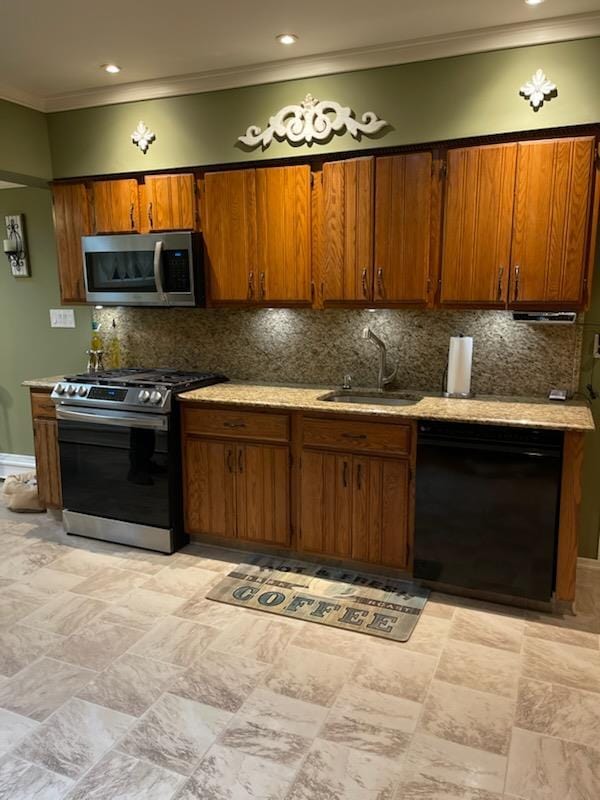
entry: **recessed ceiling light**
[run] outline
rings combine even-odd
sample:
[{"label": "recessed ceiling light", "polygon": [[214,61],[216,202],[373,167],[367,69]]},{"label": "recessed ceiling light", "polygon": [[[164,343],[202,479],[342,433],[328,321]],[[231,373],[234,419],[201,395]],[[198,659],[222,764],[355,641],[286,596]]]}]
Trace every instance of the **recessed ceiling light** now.
[{"label": "recessed ceiling light", "polygon": [[101,69],[102,69],[108,73],[112,74],[116,74],[120,72],[121,71],[121,67],[115,64],[109,63],[110,64],[105,64],[101,65]]},{"label": "recessed ceiling light", "polygon": [[538,5],[544,2],[544,0],[525,0],[525,3],[532,6]]},{"label": "recessed ceiling light", "polygon": [[298,39],[297,35],[290,33],[285,33],[279,34],[276,38],[281,44],[286,45],[290,45],[296,43]]}]

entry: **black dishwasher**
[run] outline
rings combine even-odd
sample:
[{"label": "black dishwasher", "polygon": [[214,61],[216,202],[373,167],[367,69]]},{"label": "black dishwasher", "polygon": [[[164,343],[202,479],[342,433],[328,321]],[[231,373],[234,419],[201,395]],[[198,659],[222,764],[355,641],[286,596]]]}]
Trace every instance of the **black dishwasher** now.
[{"label": "black dishwasher", "polygon": [[414,576],[418,578],[464,588],[545,601],[550,600],[554,588],[563,434],[558,431],[431,421],[420,423],[417,454]]}]

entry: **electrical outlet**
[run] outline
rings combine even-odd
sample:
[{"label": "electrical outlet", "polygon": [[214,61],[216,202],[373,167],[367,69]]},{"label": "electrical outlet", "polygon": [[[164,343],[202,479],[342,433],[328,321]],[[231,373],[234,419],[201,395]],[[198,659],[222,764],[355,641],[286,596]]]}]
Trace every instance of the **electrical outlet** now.
[{"label": "electrical outlet", "polygon": [[593,356],[596,360],[600,358],[600,334],[596,333],[594,336],[593,347]]},{"label": "electrical outlet", "polygon": [[75,328],[75,317],[73,309],[50,309],[50,324],[52,328]]}]

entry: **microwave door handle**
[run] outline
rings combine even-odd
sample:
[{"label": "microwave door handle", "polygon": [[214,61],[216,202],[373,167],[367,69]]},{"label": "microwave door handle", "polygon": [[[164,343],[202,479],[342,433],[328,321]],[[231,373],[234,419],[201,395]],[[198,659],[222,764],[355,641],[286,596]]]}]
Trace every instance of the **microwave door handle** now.
[{"label": "microwave door handle", "polygon": [[154,252],[154,260],[153,264],[154,268],[154,275],[155,285],[160,298],[165,303],[167,299],[164,290],[162,280],[162,256],[163,240],[155,241]]}]

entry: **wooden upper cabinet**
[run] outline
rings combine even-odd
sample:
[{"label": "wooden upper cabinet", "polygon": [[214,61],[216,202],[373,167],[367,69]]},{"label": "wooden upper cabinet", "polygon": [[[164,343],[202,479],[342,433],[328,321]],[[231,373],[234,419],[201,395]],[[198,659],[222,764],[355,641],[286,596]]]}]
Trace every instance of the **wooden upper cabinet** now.
[{"label": "wooden upper cabinet", "polygon": [[375,239],[373,300],[375,304],[426,304],[429,299],[431,275],[431,246],[433,203],[432,153],[427,152],[376,158],[375,196]]},{"label": "wooden upper cabinet", "polygon": [[203,229],[210,298],[212,303],[227,302],[253,302],[256,298],[257,287],[256,280],[256,191],[254,170],[236,170],[231,171],[207,173],[204,180]]},{"label": "wooden upper cabinet", "polygon": [[585,305],[589,247],[595,235],[591,223],[592,196],[595,177],[595,137],[579,137],[518,143],[518,150],[510,293],[510,305],[572,306],[576,307]]},{"label": "wooden upper cabinet", "polygon": [[294,166],[259,169],[255,171],[256,187],[257,287],[256,300],[261,303],[309,303],[311,299],[311,199],[310,166]]},{"label": "wooden upper cabinet", "polygon": [[322,298],[324,302],[365,302],[372,298],[374,203],[374,158],[368,157],[328,163],[324,164],[322,173],[323,213],[322,274]]},{"label": "wooden upper cabinet", "polygon": [[92,188],[94,215],[94,230],[96,234],[135,232],[140,231],[140,223],[138,189],[138,183],[136,179],[123,179],[119,180],[96,181],[92,183]]},{"label": "wooden upper cabinet", "polygon": [[74,184],[56,184],[52,186],[54,226],[57,246],[58,266],[61,299],[62,303],[82,303],[86,302],[83,269],[83,261],[81,237],[92,234],[91,217],[86,187],[82,182]]},{"label": "wooden upper cabinet", "polygon": [[440,303],[449,305],[504,306],[506,302],[510,265],[517,148],[517,143],[463,148],[449,150],[447,158],[447,179],[445,200]]},{"label": "wooden upper cabinet", "polygon": [[194,174],[173,174],[171,175],[149,175],[145,177],[145,199],[148,227],[150,231],[177,230],[194,230],[197,226],[195,184]]}]

